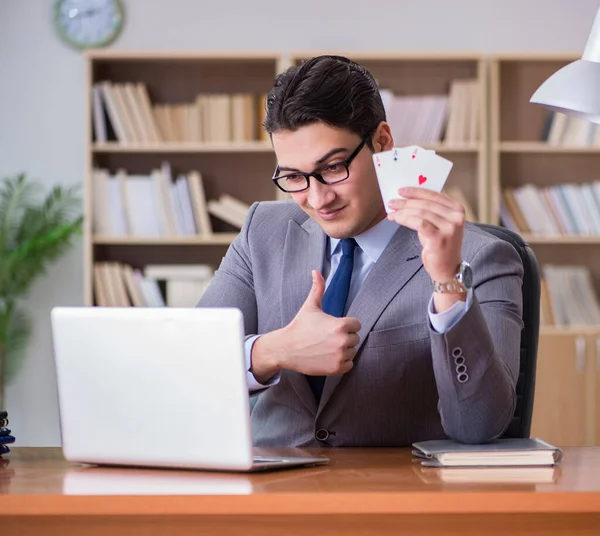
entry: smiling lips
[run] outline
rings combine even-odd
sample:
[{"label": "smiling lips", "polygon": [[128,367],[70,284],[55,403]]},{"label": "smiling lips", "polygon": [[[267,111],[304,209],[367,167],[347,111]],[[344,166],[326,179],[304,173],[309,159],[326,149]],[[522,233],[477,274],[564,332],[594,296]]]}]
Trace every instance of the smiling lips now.
[{"label": "smiling lips", "polygon": [[342,207],[338,209],[333,211],[316,211],[320,218],[324,220],[331,220],[335,218],[340,214],[344,207]]}]

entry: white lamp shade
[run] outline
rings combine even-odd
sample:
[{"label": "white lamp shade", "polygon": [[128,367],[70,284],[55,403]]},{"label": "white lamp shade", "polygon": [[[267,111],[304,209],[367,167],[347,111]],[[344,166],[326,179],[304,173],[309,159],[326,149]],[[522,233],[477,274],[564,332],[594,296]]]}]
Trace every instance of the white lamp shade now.
[{"label": "white lamp shade", "polygon": [[544,82],[531,97],[530,102],[544,106],[551,110],[586,119],[592,122],[600,124],[600,63],[588,61],[582,59],[571,63],[560,69]]},{"label": "white lamp shade", "polygon": [[546,80],[531,97],[530,102],[544,106],[551,110],[585,119],[594,123],[600,124],[600,9],[598,9],[582,58],[563,67]]}]

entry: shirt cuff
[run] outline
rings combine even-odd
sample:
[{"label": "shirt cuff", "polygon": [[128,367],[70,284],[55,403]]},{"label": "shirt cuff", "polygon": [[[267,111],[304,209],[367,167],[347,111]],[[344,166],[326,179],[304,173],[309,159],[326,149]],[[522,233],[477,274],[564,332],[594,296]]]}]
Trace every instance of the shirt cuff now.
[{"label": "shirt cuff", "polygon": [[430,322],[435,331],[441,334],[445,333],[457,324],[467,311],[468,311],[472,301],[473,289],[468,289],[465,302],[459,301],[454,304],[448,309],[440,313],[434,313],[433,294],[429,303],[428,310]]},{"label": "shirt cuff", "polygon": [[247,384],[250,392],[259,390],[278,384],[280,376],[279,372],[270,378],[267,383],[262,383],[258,382],[251,371],[252,361],[252,349],[254,344],[261,335],[254,335],[245,340],[245,353]]}]

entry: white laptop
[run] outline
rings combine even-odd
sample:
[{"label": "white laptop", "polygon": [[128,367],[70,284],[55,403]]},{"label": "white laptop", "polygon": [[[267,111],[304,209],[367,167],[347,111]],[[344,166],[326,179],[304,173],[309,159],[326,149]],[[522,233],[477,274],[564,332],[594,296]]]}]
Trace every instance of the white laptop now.
[{"label": "white laptop", "polygon": [[240,471],[248,471],[327,464],[326,457],[254,457],[252,447],[249,400],[245,369],[243,316],[240,310],[233,308],[175,308],[57,307],[52,310],[51,318],[57,378],[63,454],[68,461],[105,465],[118,465]]}]

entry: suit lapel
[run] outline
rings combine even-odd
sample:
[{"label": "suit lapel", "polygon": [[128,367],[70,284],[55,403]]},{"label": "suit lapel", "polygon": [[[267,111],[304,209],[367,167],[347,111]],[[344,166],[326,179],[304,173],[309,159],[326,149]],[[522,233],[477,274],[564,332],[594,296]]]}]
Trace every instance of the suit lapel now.
[{"label": "suit lapel", "polygon": [[[357,353],[361,349],[369,332],[377,320],[390,302],[402,289],[422,266],[420,255],[422,249],[414,232],[405,227],[400,227],[371,270],[353,301],[346,316],[358,318],[362,324],[359,333],[360,341]],[[318,410],[317,417],[331,397],[344,375],[327,376]]]},{"label": "suit lapel", "polygon": [[[289,221],[284,248],[280,295],[281,303],[281,320],[283,327],[291,322],[306,299],[312,285],[311,271],[315,269],[322,272],[327,237],[318,225],[310,217],[301,225],[294,221]],[[286,375],[298,395],[312,413],[316,413],[316,400],[304,375],[296,372],[286,371]]]}]

